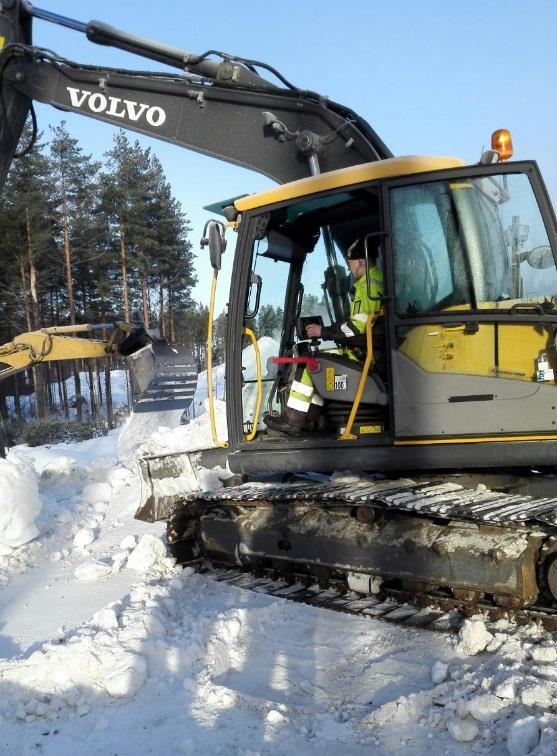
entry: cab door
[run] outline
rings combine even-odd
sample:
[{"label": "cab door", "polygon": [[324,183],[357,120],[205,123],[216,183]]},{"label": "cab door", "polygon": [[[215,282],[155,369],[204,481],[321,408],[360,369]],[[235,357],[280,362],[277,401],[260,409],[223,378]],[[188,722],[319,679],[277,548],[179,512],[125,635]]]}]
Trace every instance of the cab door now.
[{"label": "cab door", "polygon": [[406,439],[544,433],[557,432],[557,358],[555,350],[555,331],[557,327],[557,276],[554,254],[555,222],[534,164],[517,164],[439,173],[426,179],[392,183],[387,190],[388,264],[393,293],[390,303],[391,369],[395,439]]}]

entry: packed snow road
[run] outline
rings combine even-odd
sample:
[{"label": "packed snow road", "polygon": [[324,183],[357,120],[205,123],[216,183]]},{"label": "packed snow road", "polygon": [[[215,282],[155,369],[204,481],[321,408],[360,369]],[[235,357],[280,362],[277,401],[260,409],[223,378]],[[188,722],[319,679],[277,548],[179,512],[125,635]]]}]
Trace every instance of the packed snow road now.
[{"label": "packed snow road", "polygon": [[[554,754],[557,750],[557,648],[552,635],[536,627],[519,630],[506,622],[488,628],[480,618],[466,623],[458,638],[318,609],[243,590],[175,566],[166,554],[162,524],[149,525],[132,519],[139,493],[137,475],[116,459],[116,432],[108,437],[78,444],[34,448],[17,447],[0,466],[0,754],[170,754],[175,753],[268,754],[468,754]],[[205,416],[180,431],[182,445],[195,442],[206,432]],[[170,432],[160,432],[159,443],[169,443]]]}]

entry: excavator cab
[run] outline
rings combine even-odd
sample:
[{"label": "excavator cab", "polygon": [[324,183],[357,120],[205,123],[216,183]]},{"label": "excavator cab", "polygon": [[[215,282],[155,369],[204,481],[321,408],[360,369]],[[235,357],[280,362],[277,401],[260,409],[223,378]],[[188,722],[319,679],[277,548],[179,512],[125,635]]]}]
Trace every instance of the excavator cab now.
[{"label": "excavator cab", "polygon": [[[287,193],[283,188],[236,200],[241,219],[229,316],[230,332],[228,371],[230,458],[243,474],[288,463],[296,469],[330,471],[333,462],[325,449],[335,448],[334,467],[384,469],[439,466],[444,453],[450,465],[457,455],[463,466],[496,465],[502,453],[509,464],[523,465],[528,438],[541,439],[554,449],[557,438],[557,403],[555,333],[557,326],[557,270],[555,264],[555,219],[535,163],[503,163],[466,166],[454,159],[397,158],[296,182]],[[320,318],[326,326],[345,318],[350,299],[345,257],[349,245],[359,236],[374,240],[385,285],[380,317],[371,325],[372,358],[362,381],[363,362],[346,359],[338,342],[311,343],[303,334],[304,318]],[[294,366],[315,359],[314,384],[325,402],[318,433],[302,433],[300,440],[270,437],[255,410],[257,389],[261,389],[263,410],[278,413],[285,407]],[[254,330],[261,352],[262,375],[257,377],[252,356],[241,334],[244,327]],[[342,433],[351,414],[353,425],[349,438]],[[244,438],[255,427],[257,432],[249,442]],[[342,354],[327,354],[334,347]]]}]

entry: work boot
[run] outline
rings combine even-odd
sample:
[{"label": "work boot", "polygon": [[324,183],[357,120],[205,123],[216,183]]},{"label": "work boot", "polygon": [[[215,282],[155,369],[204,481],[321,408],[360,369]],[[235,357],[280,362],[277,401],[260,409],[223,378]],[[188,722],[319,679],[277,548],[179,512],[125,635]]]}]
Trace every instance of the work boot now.
[{"label": "work boot", "polygon": [[263,416],[263,422],[271,430],[297,437],[302,434],[302,430],[305,424],[307,415],[303,412],[287,407],[283,415],[277,416],[267,414]]},{"label": "work boot", "polygon": [[305,429],[311,432],[314,432],[318,429],[319,421],[321,414],[322,406],[312,403],[306,415],[306,420]]}]

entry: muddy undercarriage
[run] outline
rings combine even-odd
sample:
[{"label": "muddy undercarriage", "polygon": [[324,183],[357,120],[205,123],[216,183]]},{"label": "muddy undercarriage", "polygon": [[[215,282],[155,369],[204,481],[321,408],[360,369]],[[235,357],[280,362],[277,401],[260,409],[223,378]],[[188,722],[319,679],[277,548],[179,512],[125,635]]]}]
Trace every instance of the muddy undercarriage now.
[{"label": "muddy undercarriage", "polygon": [[291,583],[318,584],[323,588],[333,587],[340,593],[353,592],[362,596],[391,597],[462,610],[468,614],[484,610],[494,618],[502,616],[532,617],[552,626],[557,596],[557,529],[553,523],[556,503],[552,498],[495,492],[480,486],[469,490],[455,483],[418,484],[410,480],[382,480],[348,485],[307,483],[275,484],[247,484],[204,494],[195,494],[173,509],[168,521],[168,540],[172,554],[182,563],[194,563],[202,559],[261,575],[273,575]]}]

